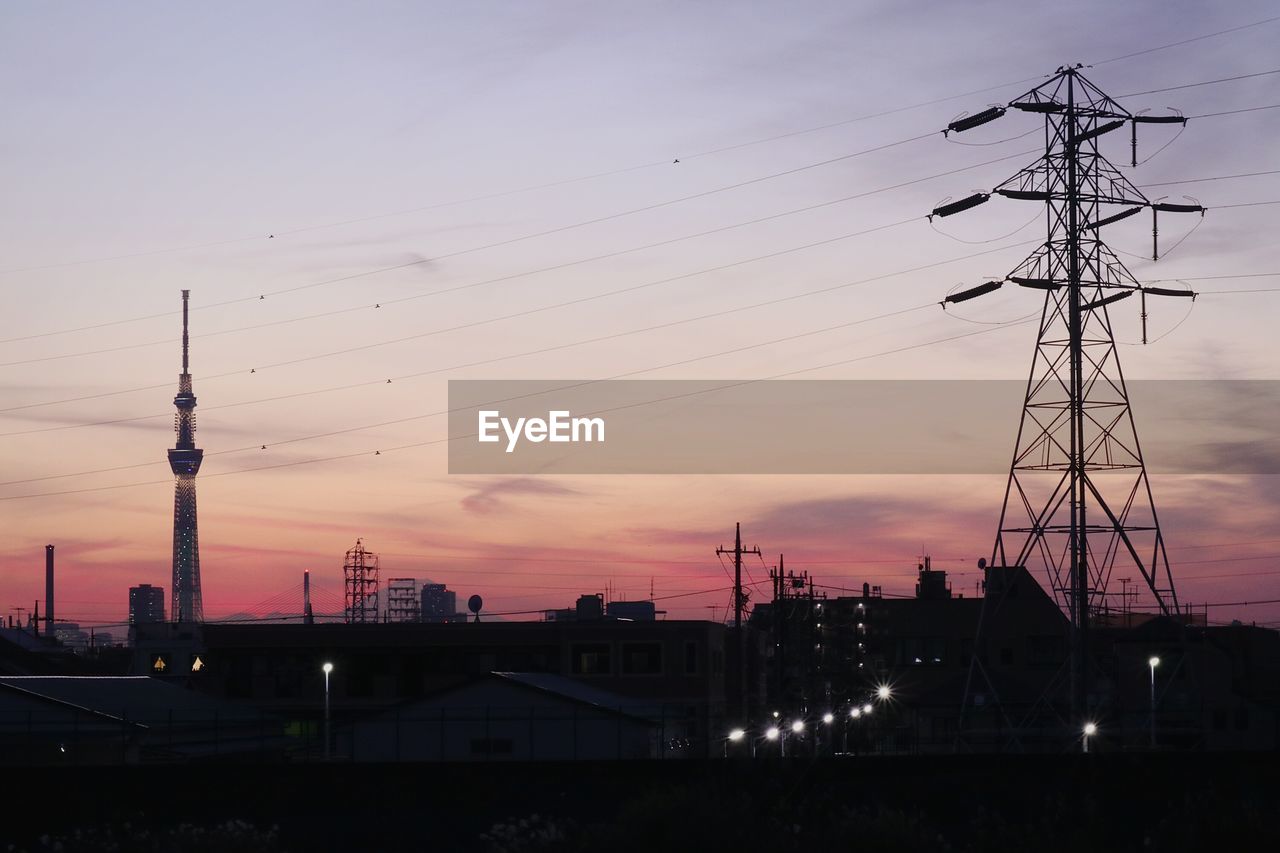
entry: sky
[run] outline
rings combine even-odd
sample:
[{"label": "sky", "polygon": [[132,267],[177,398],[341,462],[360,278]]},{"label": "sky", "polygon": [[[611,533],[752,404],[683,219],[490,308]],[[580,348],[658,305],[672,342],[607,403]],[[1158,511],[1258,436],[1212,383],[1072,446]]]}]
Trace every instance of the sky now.
[{"label": "sky", "polygon": [[[383,577],[431,578],[514,618],[601,590],[620,598],[658,597],[669,618],[724,618],[730,580],[714,549],[731,542],[735,521],[766,556],[749,567],[754,599],[767,594],[766,563],[810,572],[833,593],[867,582],[908,594],[922,553],[953,574],[956,592],[975,590],[977,558],[990,555],[1005,481],[1001,476],[450,476],[445,447],[448,379],[749,379],[845,361],[802,378],[1024,378],[1033,347],[1032,328],[1008,323],[1039,308],[1029,293],[1006,290],[966,311],[923,310],[823,333],[833,323],[920,306],[1014,268],[1042,227],[1029,207],[1004,200],[931,225],[923,216],[941,201],[996,185],[1036,158],[1037,119],[1017,113],[958,138],[936,133],[957,116],[1010,100],[1068,62],[1113,96],[1276,70],[1278,21],[1197,39],[1272,17],[1265,2],[1040,3],[547,3],[6,4],[0,11],[0,89],[7,110],[0,165],[0,606],[29,608],[43,593],[43,544],[59,547],[58,616],[87,624],[120,621],[133,583],[169,586],[173,485],[166,461],[179,363],[180,289],[192,290],[192,368],[204,465],[197,483],[206,617],[292,606],[306,568],[324,602],[340,597],[342,555],[359,538],[381,557]],[[1151,306],[1152,345],[1139,347],[1136,310],[1115,312],[1126,377],[1276,379],[1280,205],[1213,208],[1280,199],[1278,175],[1166,184],[1275,170],[1280,109],[1193,119],[1183,131],[1143,127],[1139,168],[1124,171],[1152,197],[1192,195],[1211,209],[1202,222],[1169,219],[1161,231],[1168,255],[1153,264],[1145,216],[1112,227],[1106,237],[1140,280],[1193,280],[1196,303]],[[1154,475],[1152,481],[1181,601],[1216,603],[1280,599],[1280,486],[1274,476]],[[1280,104],[1280,74],[1119,98],[1127,108],[1200,115]],[[1212,606],[1209,618],[1280,624],[1280,604]],[[1129,145],[1117,138],[1103,152],[1126,164]]]}]

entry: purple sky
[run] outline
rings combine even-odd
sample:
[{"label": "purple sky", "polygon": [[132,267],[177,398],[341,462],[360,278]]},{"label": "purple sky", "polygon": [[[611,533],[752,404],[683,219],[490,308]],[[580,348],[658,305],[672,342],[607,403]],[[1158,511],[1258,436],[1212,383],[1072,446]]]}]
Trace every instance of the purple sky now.
[{"label": "purple sky", "polygon": [[[643,212],[616,215],[936,131],[960,114],[1010,99],[1065,62],[1097,63],[1088,76],[1113,95],[1273,70],[1279,21],[1130,58],[1115,58],[1268,18],[1272,3],[905,4],[901,3],[378,3],[30,4],[0,9],[0,89],[4,95],[0,284],[0,498],[144,484],[0,502],[0,604],[27,606],[42,594],[42,545],[60,545],[65,618],[119,620],[130,583],[168,584],[172,491],[166,459],[178,362],[178,290],[191,288],[199,442],[209,455],[199,481],[206,614],[244,611],[297,585],[306,567],[321,587],[340,588],[342,553],[361,535],[393,575],[439,579],[501,611],[555,606],[608,583],[630,598],[724,587],[713,552],[742,520],[750,541],[837,586],[868,581],[908,592],[918,553],[960,573],[991,552],[1002,478],[744,477],[450,478],[439,444],[373,458],[374,449],[443,438],[448,378],[597,378],[656,367],[932,301],[1014,267],[1040,232],[1028,206],[1002,201],[930,227],[922,215],[944,198],[994,186],[1034,158],[1036,119],[1018,114],[949,142],[942,135]],[[1280,598],[1280,491],[1272,478],[1161,477],[1153,481],[1184,601]],[[1275,277],[1198,281],[1196,306],[1152,306],[1153,346],[1122,348],[1127,376],[1276,379],[1276,293],[1210,295],[1211,290],[1278,287]],[[1217,210],[1167,258],[1152,264],[1145,216],[1114,227],[1107,238],[1141,280],[1280,272],[1275,205]],[[973,324],[932,309],[637,375],[641,378],[754,378],[974,331]],[[1280,109],[1193,120],[1176,142],[1165,128],[1144,129],[1136,184],[1276,170]],[[1017,378],[1026,374],[1032,329],[1015,327],[805,374],[805,378]],[[1280,74],[1122,99],[1127,107],[1198,115],[1280,103]],[[521,354],[985,252],[990,254],[764,308],[534,355]],[[1151,188],[1150,196],[1192,194],[1209,207],[1280,198],[1274,175]],[[1037,310],[1033,297],[1010,288],[961,317],[1006,320]],[[1006,161],[700,237],[693,235],[1001,158]],[[702,618],[729,599],[723,591],[669,601],[672,617]],[[1217,608],[1213,618],[1280,619],[1280,606]],[[1123,341],[1137,340],[1137,310],[1115,312]],[[547,306],[679,276],[670,282],[554,309]],[[911,217],[917,221],[872,236],[832,239]],[[350,453],[343,461],[233,472]],[[600,177],[515,194],[510,191],[603,173]],[[1195,223],[1169,221],[1166,246]],[[1126,163],[1126,139],[1103,150]],[[410,417],[401,423],[282,443]],[[350,384],[355,388],[256,402]]]}]

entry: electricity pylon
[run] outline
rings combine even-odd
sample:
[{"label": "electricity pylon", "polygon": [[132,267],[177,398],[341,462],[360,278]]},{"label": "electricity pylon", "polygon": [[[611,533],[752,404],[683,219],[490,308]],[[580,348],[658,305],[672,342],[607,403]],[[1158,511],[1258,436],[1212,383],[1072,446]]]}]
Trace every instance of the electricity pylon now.
[{"label": "electricity pylon", "polygon": [[1177,613],[1176,593],[1120,363],[1108,307],[1135,294],[1194,297],[1192,292],[1142,286],[1100,237],[1100,229],[1150,208],[1155,211],[1204,213],[1201,205],[1152,202],[1097,150],[1099,137],[1130,124],[1135,148],[1138,123],[1185,123],[1183,116],[1133,115],[1085,78],[1079,65],[1059,68],[1049,80],[1007,104],[953,122],[945,132],[962,132],[1003,116],[1008,108],[1044,116],[1045,155],[994,189],[937,207],[930,216],[947,216],[986,202],[992,194],[1046,205],[1047,240],[1005,278],[948,296],[942,304],[968,301],[1010,283],[1044,292],[1044,303],[991,565],[1043,567],[1049,586],[1070,620],[1070,700],[1072,721],[1083,725],[1088,715],[1088,635],[1091,607],[1104,601],[1112,571],[1119,565],[1139,571],[1163,614]]}]

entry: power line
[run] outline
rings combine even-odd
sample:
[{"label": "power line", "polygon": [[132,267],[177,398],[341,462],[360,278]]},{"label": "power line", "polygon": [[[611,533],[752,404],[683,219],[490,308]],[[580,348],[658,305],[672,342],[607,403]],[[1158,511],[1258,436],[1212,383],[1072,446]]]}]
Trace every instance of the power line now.
[{"label": "power line", "polygon": [[[617,408],[630,408],[703,394],[765,381],[769,381],[845,365],[886,355],[895,354],[1005,329],[1010,326],[989,327],[951,336],[929,340],[850,358],[784,372],[761,378],[737,381],[707,389],[664,397]],[[214,478],[371,456],[379,456],[399,451],[443,444],[468,436],[450,436],[443,438],[316,458],[277,463],[237,470],[203,474],[205,481]],[[171,479],[165,479],[22,495],[0,496],[0,501],[78,494],[171,483]],[[567,388],[571,388],[662,368],[647,368],[607,379],[589,380]],[[445,411],[400,420],[413,420],[449,413]],[[605,409],[590,414],[612,411]],[[1026,321],[1010,325],[1023,325]]]},{"label": "power line", "polygon": [[[391,382],[409,379],[552,351],[677,325],[783,303],[938,267],[1028,244],[1024,242],[978,252],[963,256],[790,295],[734,308],[600,337],[546,347],[535,350],[391,377]],[[387,379],[379,378],[364,382],[333,386],[214,406],[206,407],[205,411],[210,411],[371,386],[387,384]],[[112,425],[159,418],[169,418],[171,413],[154,414],[78,424],[52,426],[5,433],[0,433],[0,437],[23,435],[86,427]],[[259,449],[260,443],[230,450],[210,452],[205,456]],[[269,442],[273,445],[292,442],[299,439]],[[404,421],[402,420],[375,425],[383,426]],[[652,369],[659,369],[674,365],[663,365]],[[722,352],[709,357],[729,354]]]},{"label": "power line", "polygon": [[[276,296],[411,268],[448,259],[525,242],[668,207],[819,168],[928,138],[935,134],[930,132],[769,174],[678,197],[492,242],[392,265],[374,268],[323,280],[208,304],[200,307],[206,309],[263,300],[268,296]],[[66,334],[68,330],[45,334]],[[30,337],[9,340],[22,340]]]},{"label": "power line", "polygon": [[[764,307],[900,275],[907,274],[1004,250],[1013,247],[1005,246],[999,248],[860,280],[767,301],[627,331],[459,365],[455,365],[392,378],[396,381],[583,345]],[[261,442],[232,449],[210,452],[208,456],[238,453],[365,430],[446,414],[446,410],[358,427],[268,442],[264,447]],[[379,379],[366,382],[335,386],[211,407],[221,409],[383,384],[387,380]],[[0,486],[14,485],[111,472],[156,465],[160,462],[149,461],[111,467],[0,482]],[[50,427],[0,435],[18,435],[86,426],[107,425],[170,416],[167,412],[160,414],[68,426]],[[751,345],[751,348],[821,333],[865,321],[860,320]],[[1194,277],[1176,280],[1181,281],[1280,275],[1280,273],[1258,273],[1241,275]],[[1280,292],[1280,288],[1279,289],[1202,291],[1202,294],[1229,293]],[[877,319],[932,307],[932,303],[905,309],[868,319]],[[723,352],[700,357],[693,360],[702,360],[727,354]],[[1143,283],[1159,283],[1167,279],[1153,279]],[[661,365],[647,370],[664,369],[673,365]]]},{"label": "power line", "polygon": [[[616,169],[515,190],[506,191],[452,202],[447,202],[403,211],[345,220],[316,226],[311,226],[279,232],[284,235],[373,220],[444,207],[471,201],[490,199],[540,189],[549,188],[659,165],[667,165],[667,160]],[[1039,78],[1027,78],[1022,80],[909,106],[880,112],[802,130],[710,150],[686,156],[687,160],[813,132],[854,122],[893,114],[967,96],[1023,83]],[[656,206],[663,206],[728,190],[754,183],[870,153],[932,136],[930,133],[882,145],[829,160],[758,178],[678,199],[660,203]],[[652,206],[597,219],[531,235],[527,235],[499,243],[464,250],[356,274],[357,277],[401,269],[429,262],[523,240],[558,232],[566,229],[580,227],[635,212],[654,209]],[[161,312],[117,320],[5,339],[0,339],[0,344],[99,329],[112,326],[171,316],[171,312]],[[204,305],[198,308],[213,308],[253,301],[261,301],[265,296],[274,295],[350,280],[351,277],[342,277],[296,287]],[[97,260],[110,260],[149,255],[192,248],[217,246],[262,239],[261,237],[253,237],[199,244],[173,249],[164,249],[147,252],[115,256]],[[1187,118],[1204,118],[1278,108],[1278,104],[1192,116]],[[93,260],[86,260],[19,269],[0,270],[0,274],[90,263],[97,262]],[[1263,21],[1233,29],[1189,39],[1195,41],[1271,22],[1276,18]],[[1208,81],[1191,85],[1206,85],[1210,83],[1244,78],[1234,77],[1216,81]],[[1177,44],[1157,47],[1140,53],[1162,50]],[[1026,135],[1022,134],[1000,142],[1008,142]],[[332,316],[335,312],[330,312],[319,316]],[[1262,74],[1280,73],[1279,69],[1275,72],[1262,72]],[[1128,56],[1104,61],[1114,61]]]},{"label": "power line", "polygon": [[1280,73],[1280,69],[1271,70],[1191,83],[1136,92],[1126,93],[1114,96],[1119,98],[1181,90],[1192,88],[1272,75]]},{"label": "power line", "polygon": [[[962,256],[867,278],[824,287],[748,305],[615,334],[601,338],[594,338],[523,353],[489,359],[464,365],[456,365],[393,378],[400,380],[497,361],[520,357],[554,349],[558,349],[682,324],[712,317],[717,317],[748,310],[776,305],[838,290],[925,270],[1006,250],[1027,243],[1021,243],[977,252]],[[269,442],[271,447],[397,424],[450,413],[449,409],[365,426]],[[100,473],[129,468],[146,467],[157,463],[149,461],[130,465],[3,482],[0,486]],[[282,395],[246,402],[255,403],[292,398],[308,394],[316,394],[373,384],[383,384],[384,380],[379,379],[372,382],[338,386],[293,394]],[[738,352],[744,348],[736,348],[678,362],[665,364],[620,375],[625,376],[682,365]],[[840,324],[838,328],[933,307],[932,303]],[[747,347],[749,349],[822,333],[831,329],[821,329],[791,335],[771,341],[758,342]],[[260,443],[209,453],[205,456],[223,455],[256,450],[268,446]],[[159,415],[141,416],[97,423],[101,425],[170,416],[167,412]],[[49,427],[28,432],[50,431],[69,427]],[[211,409],[229,408],[241,404],[225,404]]]},{"label": "power line", "polygon": [[[665,166],[800,136],[896,114],[1034,81],[1040,77],[1030,77],[965,92],[782,133],[677,156],[673,159],[665,158],[512,189],[508,189],[429,205],[271,232],[265,237],[261,234],[66,262],[0,270],[1,275],[137,258],[272,239],[276,233],[284,236],[445,208],[474,202],[492,200]],[[1108,64],[1268,24],[1280,19],[1275,17],[1097,61],[1091,65]],[[166,316],[166,313],[96,325],[92,328]]]},{"label": "power line", "polygon": [[1224,116],[1268,110],[1280,108],[1280,104],[1267,105],[1245,108],[1188,116],[1187,119],[1194,119]]},{"label": "power line", "polygon": [[1256,172],[1231,174],[1199,178],[1177,180],[1143,184],[1138,185],[1139,189],[1194,183],[1198,183],[1232,179],[1280,174],[1280,170],[1269,170]]},{"label": "power line", "polygon": [[[805,332],[797,333],[777,339],[762,341],[728,350],[632,371],[603,379],[584,381],[578,385],[587,385],[687,364],[810,336],[921,310],[932,309],[935,304],[931,302],[920,305]],[[423,414],[404,417],[382,422],[269,442],[205,454],[209,456],[230,454],[343,435],[435,417],[448,415],[455,410],[445,409]],[[155,461],[125,466],[4,482],[0,486],[86,475],[156,465]],[[509,398],[498,402],[507,402],[514,398]],[[774,302],[786,301],[785,297]]]},{"label": "power line", "polygon": [[[860,199],[968,171],[1019,157],[1021,153],[977,163],[944,173],[924,176],[904,182],[783,211],[698,232],[612,252],[417,294],[353,306],[300,317],[202,334],[196,337],[209,337],[335,316],[340,314],[379,308],[505,282],[532,275],[561,270],[578,265],[669,245],[763,223]],[[83,356],[95,355],[172,343],[170,338],[162,340],[0,363],[0,367],[11,366]],[[265,297],[402,268],[404,265],[367,270],[336,279],[266,293],[259,296],[214,303],[205,307],[215,307],[260,300]],[[799,248],[809,248],[864,234],[871,231],[860,231],[853,234],[814,243]],[[69,330],[8,339],[0,343],[29,340],[51,335],[61,335]],[[238,374],[244,371],[233,371],[205,377],[205,381]],[[292,363],[285,362],[275,365],[264,365],[261,369]],[[917,218],[913,217],[896,224],[904,224]],[[765,255],[760,260],[776,255]],[[424,262],[415,260],[411,265]]]},{"label": "power line", "polygon": [[[886,116],[1028,82],[1024,79],[908,106],[891,109],[830,123],[703,151],[670,160],[666,159],[510,190],[408,209],[275,232],[266,237],[261,235],[75,261],[0,270],[0,275],[97,263],[273,239],[277,233],[283,236],[428,211],[477,201],[490,200],[545,189],[554,188],[629,172],[669,165],[846,125],[853,123]],[[792,173],[932,136],[930,132],[916,138],[903,140],[786,172],[779,175]],[[157,318],[168,314],[155,314],[82,328],[100,328],[106,325]],[[45,334],[64,334],[82,329],[70,329]],[[207,308],[230,303],[203,306]],[[748,183],[769,179],[761,178]]]},{"label": "power line", "polygon": [[[206,382],[234,376],[392,345],[443,333],[588,302],[750,263],[906,224],[918,218],[913,217],[829,239],[656,281],[641,284],[528,310],[388,340],[378,341],[323,353],[204,376],[201,380]],[[1025,155],[1026,151],[945,172],[927,176],[776,214],[721,229],[725,230],[846,202],[990,165]],[[0,413],[4,413],[72,402],[79,402],[130,393],[168,388],[169,382],[4,408]],[[405,302],[411,299],[451,292],[490,283],[477,282],[391,301],[386,304]]]},{"label": "power line", "polygon": [[1275,16],[1246,24],[1202,35],[1163,45],[1134,52],[1092,63],[1092,65],[1102,65],[1149,54],[1155,52],[1245,30],[1275,22],[1280,20],[1280,16]]},{"label": "power line", "polygon": [[[290,365],[307,361],[344,354],[369,348],[403,342],[410,340],[463,329],[485,324],[532,314],[607,297],[648,287],[680,280],[694,276],[717,271],[764,259],[775,257],[784,254],[805,249],[824,244],[902,225],[915,220],[911,219],[888,224],[819,242],[789,249],[741,261],[732,262],[728,264],[693,272],[670,278],[642,284],[590,296],[567,301],[511,314],[491,318],[457,326],[434,330],[403,338],[395,339],[391,341],[377,342],[359,347],[326,353],[265,365],[260,369],[265,370],[270,368]],[[402,379],[442,372],[440,370],[457,369],[463,366],[473,366],[498,360],[505,360],[510,357],[503,357],[498,359],[491,359],[466,365],[445,368],[408,375],[404,377],[395,377],[345,385],[309,392],[303,392],[276,396],[254,401],[248,401],[220,406],[208,407],[208,410],[235,407],[241,405],[307,396],[316,393],[325,393],[331,391],[343,390],[377,384],[384,384],[395,379]],[[5,409],[0,409],[0,413],[36,408],[72,402],[79,402],[91,399],[96,399],[130,393],[168,388],[168,383],[159,384],[77,397],[24,405]],[[140,416],[81,424],[63,425],[0,433],[0,437],[7,437],[91,426],[102,426],[162,417],[169,417],[167,413],[154,415]],[[657,328],[662,328],[688,321],[678,321],[674,323],[661,325],[644,329],[621,333],[615,336],[607,336],[567,345],[561,345],[511,357],[521,357],[528,354],[537,354],[554,349],[559,349],[584,343],[591,343],[606,340],[612,337],[623,336],[641,331],[647,331]],[[1277,273],[1255,273],[1219,276],[1185,277],[1177,280],[1184,281],[1271,276]],[[1219,205],[1214,209],[1251,206],[1280,203],[1280,200],[1267,201],[1228,205]],[[205,381],[240,375],[247,372],[243,369],[230,371],[205,377]],[[1252,290],[1224,290],[1207,292],[1220,294],[1239,293],[1273,292],[1273,289],[1254,289]],[[726,312],[719,312],[696,319],[703,319],[707,317],[719,316],[742,309],[731,309]],[[836,288],[824,288],[819,290],[799,295],[804,296],[828,291]],[[787,297],[781,300],[776,300],[749,307],[757,307],[798,297]],[[909,271],[914,271],[936,265],[927,265]],[[141,465],[133,466],[118,466],[117,470],[124,467],[141,467]],[[251,368],[248,372],[255,372],[260,368]],[[1166,279],[1157,279],[1152,281],[1166,281]],[[849,284],[836,286],[846,288]],[[1002,250],[1011,247],[1001,247]]]},{"label": "power line", "polygon": [[1212,206],[1212,209],[1217,210],[1248,207],[1263,206],[1280,204],[1280,199],[1275,200],[1270,200],[1242,203],[1219,205]]}]

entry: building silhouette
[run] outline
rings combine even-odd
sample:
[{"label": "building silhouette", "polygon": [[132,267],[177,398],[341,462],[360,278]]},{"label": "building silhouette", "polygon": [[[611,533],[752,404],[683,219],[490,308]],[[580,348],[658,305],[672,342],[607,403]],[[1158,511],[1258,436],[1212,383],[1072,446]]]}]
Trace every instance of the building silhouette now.
[{"label": "building silhouette", "polygon": [[129,589],[129,620],[130,625],[142,623],[163,622],[165,618],[164,595],[163,588],[153,586],[149,584],[140,584]]},{"label": "building silhouette", "polygon": [[456,592],[447,589],[446,585],[442,584],[427,583],[423,585],[421,593],[421,608],[420,615],[421,621],[430,622],[453,621],[458,614]]},{"label": "building silhouette", "polygon": [[416,579],[410,578],[393,578],[388,581],[387,592],[388,590],[386,621],[391,622],[420,622],[420,602]]},{"label": "building silhouette", "polygon": [[189,290],[182,290],[183,329],[182,342],[182,372],[179,378],[179,389],[174,401],[177,412],[175,419],[176,445],[168,451],[168,457],[175,480],[175,496],[173,532],[171,617],[178,622],[202,622],[203,617],[197,522],[196,488],[195,479],[202,461],[203,451],[195,446],[196,421],[194,411],[196,404],[189,367],[188,315]]}]

